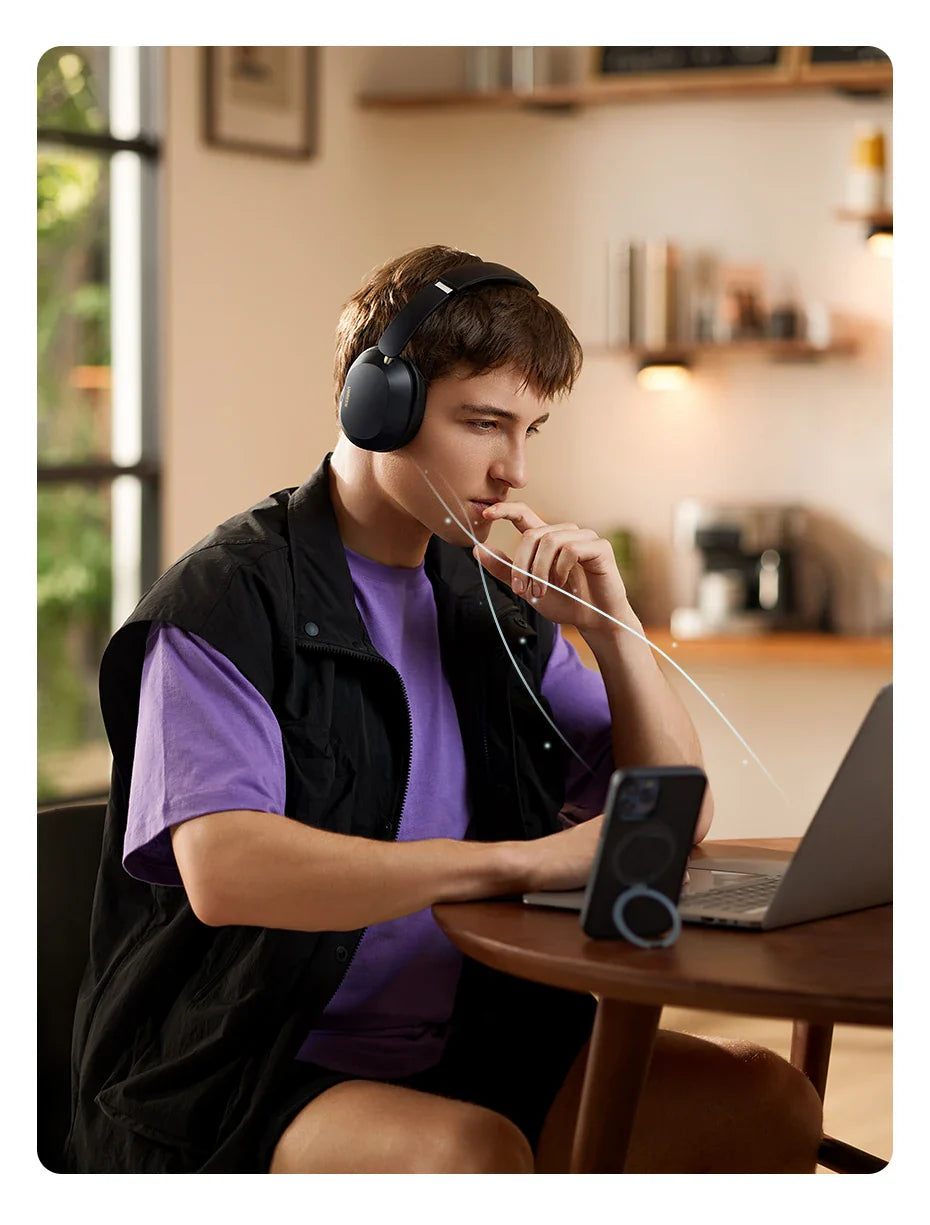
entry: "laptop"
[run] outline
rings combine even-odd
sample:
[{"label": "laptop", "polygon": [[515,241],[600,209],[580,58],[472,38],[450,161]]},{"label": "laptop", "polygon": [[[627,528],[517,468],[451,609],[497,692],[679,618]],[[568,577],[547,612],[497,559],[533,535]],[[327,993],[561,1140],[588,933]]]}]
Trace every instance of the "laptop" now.
[{"label": "laptop", "polygon": [[[746,857],[710,858],[691,860],[678,906],[682,922],[757,930],[767,930],[888,903],[892,900],[892,684],[878,692],[792,858],[785,862]],[[526,904],[556,906],[581,912],[585,889],[571,891],[526,893],[522,897]]]}]

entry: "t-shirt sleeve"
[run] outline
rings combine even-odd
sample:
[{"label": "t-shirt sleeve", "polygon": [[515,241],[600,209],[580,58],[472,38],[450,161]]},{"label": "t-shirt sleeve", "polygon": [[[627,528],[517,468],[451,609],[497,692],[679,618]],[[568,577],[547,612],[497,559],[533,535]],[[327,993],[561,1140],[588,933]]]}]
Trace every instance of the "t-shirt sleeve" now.
[{"label": "t-shirt sleeve", "polygon": [[153,622],[148,633],[141,683],[139,713],[122,866],[133,877],[153,884],[182,886],[172,848],[169,827],[205,813],[232,810],[283,812],[285,801],[285,766],[279,725],[266,701],[225,656],[194,635],[166,623]]},{"label": "t-shirt sleeve", "polygon": [[614,768],[610,711],[605,687],[600,673],[585,666],[574,647],[563,637],[560,626],[556,626],[554,645],[543,676],[541,691],[548,702],[559,730],[574,751],[568,758],[565,803],[561,814],[572,823],[603,812],[610,778]]}]

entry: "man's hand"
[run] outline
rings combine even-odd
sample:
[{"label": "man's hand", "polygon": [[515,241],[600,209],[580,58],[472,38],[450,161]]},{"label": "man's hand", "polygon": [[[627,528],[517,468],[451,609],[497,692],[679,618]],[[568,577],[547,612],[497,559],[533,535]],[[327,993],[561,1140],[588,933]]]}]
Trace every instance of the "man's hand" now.
[{"label": "man's hand", "polygon": [[561,588],[612,617],[623,622],[633,616],[610,543],[595,532],[572,523],[547,524],[525,503],[500,502],[486,508],[483,513],[488,521],[510,520],[522,535],[511,558],[495,550],[505,561],[497,561],[482,545],[473,548],[473,554],[492,575],[510,585],[513,591],[535,605],[543,616],[553,622],[573,625],[580,631],[605,629],[611,624],[596,612],[554,588]]},{"label": "man's hand", "polygon": [[520,844],[521,853],[525,853],[524,885],[522,892],[549,890],[570,890],[585,886],[591,870],[604,818],[602,813],[568,829]]}]

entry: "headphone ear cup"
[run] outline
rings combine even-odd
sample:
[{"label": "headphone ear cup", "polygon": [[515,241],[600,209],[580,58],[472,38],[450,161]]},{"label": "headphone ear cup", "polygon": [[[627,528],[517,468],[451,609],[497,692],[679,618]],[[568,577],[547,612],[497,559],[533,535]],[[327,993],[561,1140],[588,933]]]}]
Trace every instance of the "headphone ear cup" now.
[{"label": "headphone ear cup", "polygon": [[340,425],[351,442],[363,449],[381,452],[392,451],[404,445],[414,437],[421,423],[425,404],[426,388],[425,381],[415,364],[402,358],[394,358],[387,361],[378,347],[372,347],[360,354],[348,371],[339,404]]},{"label": "headphone ear cup", "polygon": [[406,429],[401,442],[396,445],[400,446],[405,445],[415,437],[422,423],[425,408],[426,392],[426,382],[419,369],[413,361],[401,359],[411,377],[410,406],[409,415]]},{"label": "headphone ear cup", "polygon": [[357,357],[348,370],[339,401],[339,419],[341,428],[352,443],[362,448],[369,449],[381,430],[387,406],[388,385],[383,366],[383,356],[376,346],[365,350]]}]

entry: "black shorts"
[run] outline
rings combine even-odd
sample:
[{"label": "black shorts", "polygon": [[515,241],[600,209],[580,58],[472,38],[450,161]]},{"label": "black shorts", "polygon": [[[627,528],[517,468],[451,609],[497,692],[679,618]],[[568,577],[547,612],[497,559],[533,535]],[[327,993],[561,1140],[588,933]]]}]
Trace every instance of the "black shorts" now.
[{"label": "black shorts", "polygon": [[[435,1067],[408,1077],[383,1079],[390,1083],[484,1106],[506,1116],[522,1130],[535,1154],[544,1120],[578,1053],[590,1036],[597,1001],[593,997],[525,981],[493,971],[466,957],[452,1020],[450,1034],[442,1059]],[[268,1169],[279,1138],[292,1120],[309,1102],[334,1085],[359,1078],[295,1059],[292,1077],[271,1110],[255,1169]]]}]

